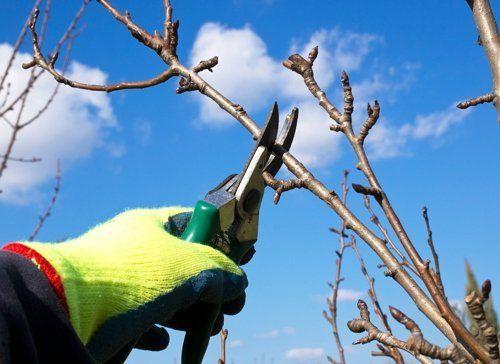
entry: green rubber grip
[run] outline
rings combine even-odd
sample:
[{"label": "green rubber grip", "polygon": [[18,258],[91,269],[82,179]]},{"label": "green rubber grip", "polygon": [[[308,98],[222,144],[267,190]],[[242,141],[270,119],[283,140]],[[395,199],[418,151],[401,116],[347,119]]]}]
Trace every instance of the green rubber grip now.
[{"label": "green rubber grip", "polygon": [[215,206],[205,201],[199,200],[196,205],[190,220],[186,228],[181,237],[184,240],[190,242],[196,242],[204,244],[209,244],[219,231],[220,225],[219,211]]},{"label": "green rubber grip", "polygon": [[[204,303],[197,317],[193,317],[193,324],[186,332],[183,345],[181,364],[201,364],[209,342],[214,323],[220,310],[220,305],[214,304]],[[185,241],[205,244],[209,244],[220,230],[220,220],[218,208],[206,201],[200,200],[196,205],[190,220],[186,228],[181,237]]]}]

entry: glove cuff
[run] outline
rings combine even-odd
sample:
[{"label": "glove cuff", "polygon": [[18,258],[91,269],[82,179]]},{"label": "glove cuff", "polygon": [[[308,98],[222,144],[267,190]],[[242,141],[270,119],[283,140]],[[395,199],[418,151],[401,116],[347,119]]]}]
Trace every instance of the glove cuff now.
[{"label": "glove cuff", "polygon": [[65,292],[61,276],[57,272],[55,268],[41,255],[35,250],[21,243],[7,243],[1,250],[18,254],[29,260],[36,265],[39,270],[42,271],[50,283],[63,308],[69,316],[69,309]]}]

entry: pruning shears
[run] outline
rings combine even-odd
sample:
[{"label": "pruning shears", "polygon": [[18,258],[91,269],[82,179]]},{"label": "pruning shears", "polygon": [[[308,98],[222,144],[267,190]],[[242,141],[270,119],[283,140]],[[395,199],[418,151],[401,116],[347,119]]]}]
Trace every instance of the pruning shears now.
[{"label": "pruning shears", "polygon": [[[259,212],[266,184],[263,177],[264,171],[275,177],[282,164],[282,159],[272,152],[276,144],[282,146],[284,150],[289,150],[293,140],[297,124],[298,111],[295,107],[285,121],[278,138],[279,118],[278,104],[274,103],[247,162],[243,170],[240,174],[228,176],[216,187],[207,193],[204,199],[197,202],[190,220],[182,236],[183,240],[210,245],[222,251],[235,262],[240,264],[245,255],[252,251],[258,236],[258,230]],[[182,355],[182,364],[197,364],[202,362],[210,337],[214,323],[220,310],[220,305],[204,303],[203,312],[204,317],[196,321],[195,327],[187,331],[184,341]]]}]

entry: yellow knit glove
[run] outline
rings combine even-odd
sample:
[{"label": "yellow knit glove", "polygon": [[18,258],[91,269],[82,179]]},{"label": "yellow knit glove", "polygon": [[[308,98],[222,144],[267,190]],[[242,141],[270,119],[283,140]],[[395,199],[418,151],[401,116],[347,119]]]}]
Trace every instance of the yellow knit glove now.
[{"label": "yellow knit glove", "polygon": [[127,343],[145,332],[153,325],[167,321],[178,311],[187,308],[197,301],[222,304],[243,294],[247,284],[246,276],[236,264],[220,252],[206,245],[186,242],[166,231],[165,227],[173,216],[181,216],[190,210],[178,207],[173,208],[129,210],[94,228],[80,237],[60,243],[22,243],[29,248],[34,250],[49,262],[61,279],[71,322],[82,341],[97,360],[102,361],[107,360]]}]

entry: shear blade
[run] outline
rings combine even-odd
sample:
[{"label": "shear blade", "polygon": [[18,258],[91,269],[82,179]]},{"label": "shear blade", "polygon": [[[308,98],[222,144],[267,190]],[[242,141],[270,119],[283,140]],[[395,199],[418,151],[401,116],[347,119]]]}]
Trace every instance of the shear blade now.
[{"label": "shear blade", "polygon": [[261,130],[261,133],[255,144],[254,148],[241,174],[239,175],[238,180],[231,188],[230,192],[235,194],[241,183],[245,175],[248,177],[248,173],[254,174],[257,173],[261,174],[262,173],[267,162],[267,159],[263,165],[253,165],[254,170],[250,171],[248,170],[251,165],[254,158],[259,147],[264,146],[271,154],[270,149],[274,146],[278,132],[279,126],[279,112],[277,103],[275,102],[268,116],[264,125]]},{"label": "shear blade", "polygon": [[[298,117],[299,112],[297,108],[293,108],[290,114],[286,118],[283,126],[280,132],[280,134],[275,144],[281,145],[287,152],[289,150],[292,144],[294,137],[297,125]],[[274,154],[272,154],[264,170],[268,172],[274,177],[277,173],[282,165],[282,159]]]}]

